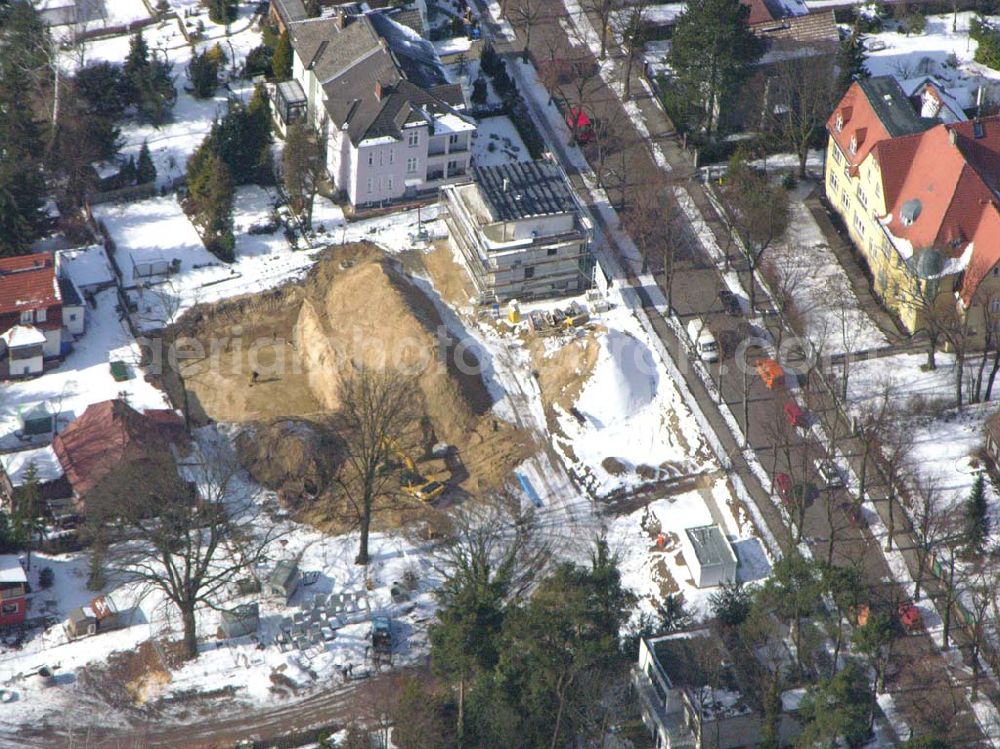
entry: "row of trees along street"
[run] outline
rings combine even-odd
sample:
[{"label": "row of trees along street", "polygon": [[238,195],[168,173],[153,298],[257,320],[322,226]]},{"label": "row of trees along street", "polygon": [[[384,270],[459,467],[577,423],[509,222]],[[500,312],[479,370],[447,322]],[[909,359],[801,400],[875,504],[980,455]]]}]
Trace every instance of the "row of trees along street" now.
[{"label": "row of trees along street", "polygon": [[[798,155],[800,177],[805,175],[809,148],[823,147],[828,114],[853,80],[866,77],[863,28],[855,24],[828,65],[791,61],[770,66],[767,78],[754,68],[763,49],[746,29],[745,10],[737,0],[701,0],[687,4],[674,29],[669,59],[672,75],[659,81],[664,103],[678,130],[708,155],[732,131],[742,126],[763,133],[761,148],[736,154],[722,193],[731,212],[729,228],[742,241],[726,248],[727,254],[736,253],[741,270],[763,270],[789,219],[788,195],[748,163],[768,151],[792,151]],[[918,564],[916,598],[933,595],[944,618],[944,645],[951,643],[959,600],[974,673],[973,690],[978,691],[984,630],[997,625],[986,621],[985,613],[999,608],[989,588],[995,565],[979,548],[989,520],[984,510],[984,479],[978,478],[969,499],[954,504],[940,485],[915,471],[913,437],[922,406],[905,400],[895,385],[887,384],[862,406],[854,427],[840,413],[828,436],[831,452],[860,450],[861,488],[843,507],[823,496],[830,531],[822,573],[814,570],[805,578],[827,580],[827,593],[844,575],[862,580],[844,549],[850,526],[869,487],[885,490],[875,499],[888,507],[886,546],[895,547],[898,528],[912,527]],[[593,114],[593,131],[581,148],[651,269],[662,273],[669,300],[677,258],[691,241],[672,196],[671,181],[650,164],[646,141],[629,122],[629,113],[605,102],[598,68],[573,29],[564,24],[571,51],[537,33],[529,43],[543,83],[565,113],[577,109]],[[853,745],[863,740],[874,714],[874,696],[893,675],[897,685],[919,685],[926,709],[917,711],[924,725],[913,727],[924,745],[936,745],[937,737],[960,737],[962,724],[975,723],[966,710],[958,717],[962,696],[948,684],[920,685],[920,678],[936,681],[944,673],[923,663],[900,664],[891,643],[898,637],[895,593],[865,590],[862,599],[875,600],[870,627],[860,627],[855,651],[871,663],[875,678],[869,682],[861,669],[828,670],[812,703],[809,737],[828,736],[814,745],[832,745],[841,734]],[[772,471],[789,470],[794,485],[820,484],[815,461],[822,451],[799,450],[780,409],[776,409],[772,431]],[[957,402],[989,397],[1000,361],[995,346],[974,359],[974,376],[956,373]],[[582,3],[601,37],[601,56],[629,57],[629,45],[613,37],[621,25],[610,3]],[[929,365],[943,341],[955,350],[968,350],[970,338],[957,321],[942,320],[939,327],[955,340],[930,335]],[[790,542],[801,538],[809,492],[800,491],[789,496]],[[508,0],[507,16],[526,40],[528,27],[553,20],[515,7],[516,0]],[[841,651],[849,603],[836,607],[844,615],[834,628]],[[797,585],[807,589],[815,602],[820,590],[796,573]],[[618,80],[619,90],[626,101],[635,95],[629,82]],[[849,368],[841,369],[841,388],[846,396]],[[994,323],[987,322],[987,340],[998,338]],[[989,318],[990,300],[974,300]],[[908,517],[898,518],[900,502],[909,508]],[[791,303],[791,282],[781,297]],[[744,426],[749,430],[749,409],[744,410]]]}]

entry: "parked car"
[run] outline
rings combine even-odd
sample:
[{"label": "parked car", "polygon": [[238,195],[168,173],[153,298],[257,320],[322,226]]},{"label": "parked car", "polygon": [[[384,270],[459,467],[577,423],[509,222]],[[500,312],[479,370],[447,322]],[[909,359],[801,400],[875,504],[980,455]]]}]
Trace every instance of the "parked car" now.
[{"label": "parked car", "polygon": [[807,416],[800,406],[792,399],[789,399],[786,403],[783,409],[788,424],[794,428],[806,428],[808,424]]},{"label": "parked car", "polygon": [[703,318],[695,317],[687,323],[687,333],[701,360],[707,362],[716,362],[719,358],[719,351],[718,342]]},{"label": "parked car", "polygon": [[724,310],[728,315],[737,317],[742,315],[743,311],[739,297],[725,286],[719,288],[718,297],[722,305]]},{"label": "parked car", "polygon": [[817,459],[815,463],[817,471],[826,488],[831,489],[843,488],[844,484],[843,478],[836,464],[831,459]]},{"label": "parked car", "polygon": [[773,389],[781,387],[784,381],[784,373],[783,369],[779,363],[773,359],[769,358],[762,358],[756,362],[755,367],[758,374],[765,386],[769,389]]},{"label": "parked car", "polygon": [[817,497],[818,493],[817,487],[813,484],[808,482],[794,483],[787,473],[780,472],[775,474],[773,483],[775,491],[786,506],[799,502],[810,503]]},{"label": "parked car", "polygon": [[392,650],[392,626],[391,621],[388,617],[380,616],[372,618],[371,636],[372,650],[379,655],[388,656]]}]

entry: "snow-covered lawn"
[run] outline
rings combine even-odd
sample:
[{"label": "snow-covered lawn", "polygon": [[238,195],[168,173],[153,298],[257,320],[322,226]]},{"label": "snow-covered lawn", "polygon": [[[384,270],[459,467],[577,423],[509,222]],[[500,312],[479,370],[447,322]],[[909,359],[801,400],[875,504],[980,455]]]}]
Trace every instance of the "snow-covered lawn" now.
[{"label": "snow-covered lawn", "polygon": [[473,158],[476,166],[492,166],[515,162],[529,161],[531,157],[519,133],[508,116],[496,116],[479,119],[473,142]]},{"label": "snow-covered lawn", "polygon": [[952,27],[956,17],[951,14],[927,16],[925,34],[907,36],[894,30],[866,35],[869,53],[865,64],[872,75],[893,75],[902,80],[932,74],[942,79],[952,94],[958,96],[963,106],[974,106],[977,86],[981,83],[994,87],[1000,78],[1000,73],[973,62],[978,43],[968,37],[969,22],[976,15],[971,12],[957,13],[956,31]]},{"label": "snow-covered lawn", "polygon": [[[143,372],[138,368],[139,356],[138,347],[116,312],[117,298],[113,289],[96,294],[96,308],[87,306],[86,332],[62,364],[39,378],[3,383],[3,396],[0,400],[0,445],[7,450],[19,449],[20,443],[12,433],[20,428],[20,415],[41,402],[61,414],[60,428],[84,411],[90,404],[122,396],[136,409],[169,407],[165,395],[144,380]],[[114,381],[109,366],[110,360],[122,360],[128,365],[133,378],[123,382]]]},{"label": "snow-covered lawn", "polygon": [[789,227],[783,240],[773,247],[767,260],[784,280],[781,284],[785,292],[790,295],[812,342],[826,354],[863,351],[886,345],[888,341],[880,329],[861,307],[848,278],[809,209],[803,201],[813,185],[804,182],[792,195]]},{"label": "snow-covered lawn", "polygon": [[[214,119],[226,113],[227,97],[235,95],[246,101],[252,94],[252,86],[248,81],[232,80],[229,91],[221,85],[213,98],[201,100],[195,98],[184,89],[189,84],[186,70],[193,54],[175,19],[145,28],[143,34],[152,54],[166,57],[173,65],[174,82],[178,96],[169,120],[158,126],[134,120],[125,120],[121,125],[123,156],[136,156],[143,142],[148,143],[157,172],[157,184],[164,185],[184,174],[188,158],[211,128]],[[228,69],[240,69],[247,53],[262,42],[260,33],[248,28],[249,20],[248,8],[243,8],[239,19],[232,26],[233,35],[226,37],[224,28],[211,23],[204,12],[191,22],[201,19],[206,25],[206,39],[197,45],[198,52],[219,42],[228,58],[235,54],[236,60],[229,59]],[[120,35],[111,38],[89,41],[84,44],[83,58],[84,64],[102,61],[122,63],[129,52],[129,35]],[[74,51],[65,51],[61,59],[61,67],[70,74],[77,69],[80,60]],[[141,0],[114,0],[116,7],[135,6],[146,9]],[[174,0],[173,6],[179,10],[197,6],[196,2]]]},{"label": "snow-covered lawn", "polygon": [[[968,405],[961,411],[955,410],[955,361],[953,355],[938,353],[936,370],[924,371],[920,368],[926,361],[925,354],[901,354],[890,357],[855,362],[851,365],[848,385],[850,408],[857,410],[867,403],[876,405],[888,385],[895,406],[906,414],[904,424],[911,441],[910,468],[921,476],[935,483],[943,503],[951,507],[967,499],[980,462],[975,454],[984,443],[983,429],[985,421],[1000,408],[996,401]],[[992,509],[994,516],[993,528],[1000,531],[1000,504],[994,500]],[[973,364],[969,362],[964,369],[967,377]]]},{"label": "snow-covered lawn", "polygon": [[[366,655],[370,640],[370,619],[339,627],[332,642],[284,652],[274,643],[283,619],[303,610],[314,596],[357,592],[366,597],[372,614],[393,616],[394,664],[407,665],[426,652],[426,633],[420,623],[431,616],[434,608],[433,590],[438,583],[426,552],[399,536],[375,532],[370,539],[372,562],[367,569],[373,588],[366,591],[365,568],[354,565],[358,535],[328,536],[289,521],[281,524],[282,540],[271,547],[269,562],[254,572],[264,578],[278,560],[298,558],[301,571],[318,573],[315,583],[300,587],[287,604],[261,599],[258,638],[245,637],[214,644],[220,615],[210,610],[203,611],[198,622],[202,643],[200,656],[170,674],[169,679],[153,685],[147,696],[154,699],[189,690],[210,691],[229,686],[236,688],[235,697],[256,704],[274,703],[271,675],[279,672],[302,689],[326,688],[340,679],[341,668],[352,666],[356,674],[368,667]],[[156,590],[141,595],[137,589],[120,588],[112,593],[126,624],[123,628],[70,643],[60,624],[32,637],[21,650],[0,649],[0,682],[17,693],[17,699],[0,713],[0,727],[13,728],[44,716],[56,723],[60,714],[79,714],[82,688],[73,677],[80,668],[105,661],[115,651],[130,650],[151,637],[179,638],[180,624],[176,613]],[[88,555],[83,553],[52,558],[37,554],[32,565],[33,583],[42,565],[52,568],[56,579],[53,588],[31,595],[32,616],[44,609],[62,621],[71,608],[87,604],[97,593],[86,590]],[[419,585],[408,602],[393,604],[389,588],[407,572],[415,573]],[[44,664],[57,667],[58,687],[45,689],[34,677],[19,678]],[[84,715],[79,725],[119,725],[122,719],[109,709],[97,714]],[[234,597],[224,603],[231,608],[261,596]]]},{"label": "snow-covered lawn", "polygon": [[[236,262],[226,265],[206,250],[197,232],[173,194],[129,204],[99,206],[94,211],[96,218],[104,223],[116,243],[123,286],[133,290],[130,294],[139,307],[137,316],[144,328],[155,328],[162,324],[165,316],[163,305],[179,305],[181,311],[201,302],[208,302],[235,295],[271,288],[296,277],[309,268],[314,260],[312,253],[292,250],[280,228],[272,234],[252,235],[246,232],[254,225],[266,221],[271,214],[273,197],[258,185],[238,188],[234,205],[234,227],[236,231]],[[169,275],[144,276],[150,264],[170,265],[176,261],[177,270]],[[150,287],[142,289],[143,281]]]}]

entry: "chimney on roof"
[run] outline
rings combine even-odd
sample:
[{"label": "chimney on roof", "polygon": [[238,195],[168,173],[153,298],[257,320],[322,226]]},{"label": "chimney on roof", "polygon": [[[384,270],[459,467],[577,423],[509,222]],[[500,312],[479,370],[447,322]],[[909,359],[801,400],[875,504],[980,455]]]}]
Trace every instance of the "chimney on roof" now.
[{"label": "chimney on roof", "polygon": [[335,27],[339,30],[343,30],[345,23],[345,13],[343,8],[337,8],[333,19]]},{"label": "chimney on roof", "polygon": [[375,96],[377,100],[381,101],[383,97],[383,87],[381,81],[376,80],[374,90]]}]

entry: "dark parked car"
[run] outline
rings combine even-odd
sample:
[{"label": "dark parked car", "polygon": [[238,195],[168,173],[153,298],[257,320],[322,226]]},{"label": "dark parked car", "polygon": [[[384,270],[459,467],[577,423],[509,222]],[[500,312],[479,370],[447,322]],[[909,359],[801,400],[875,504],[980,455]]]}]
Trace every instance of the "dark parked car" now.
[{"label": "dark parked car", "polygon": [[718,297],[726,313],[731,316],[741,316],[743,312],[739,297],[726,287],[720,287]]}]

